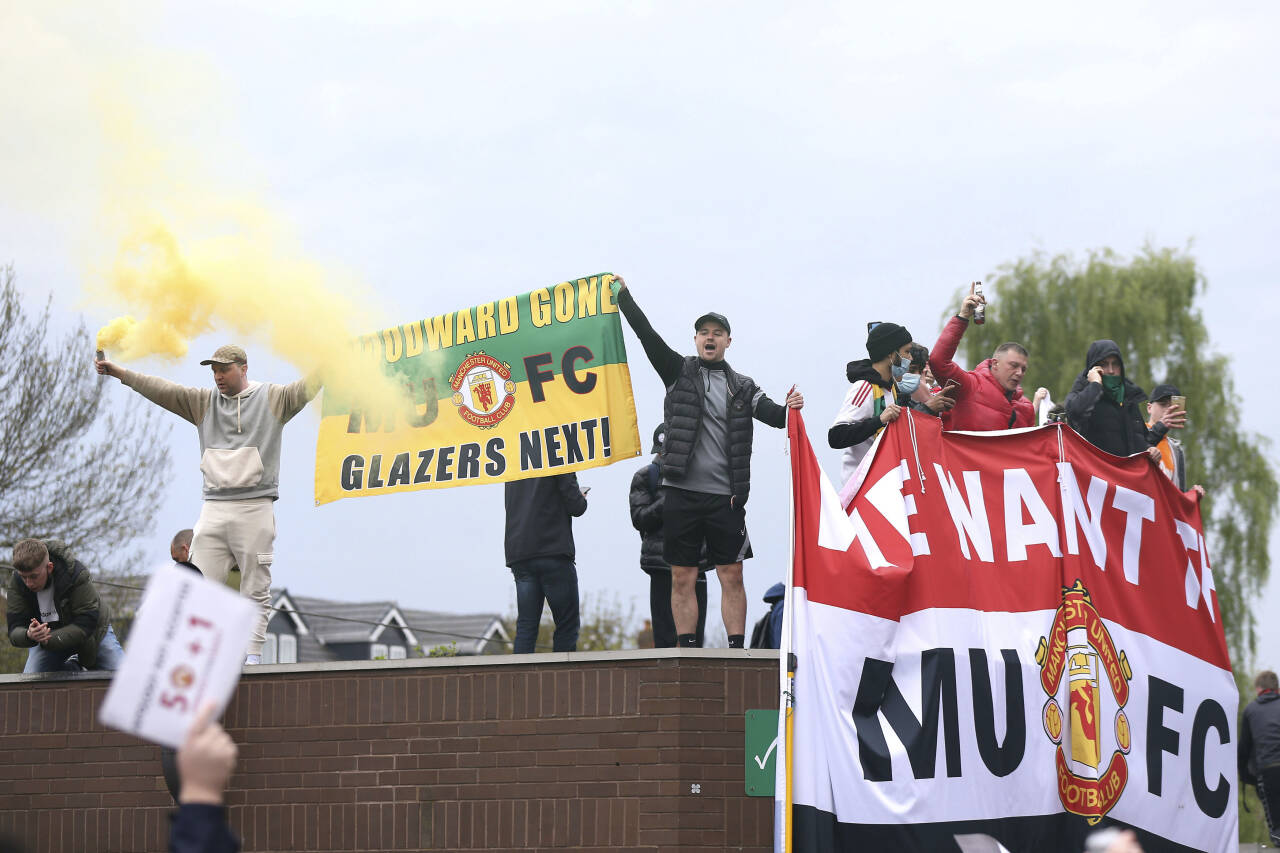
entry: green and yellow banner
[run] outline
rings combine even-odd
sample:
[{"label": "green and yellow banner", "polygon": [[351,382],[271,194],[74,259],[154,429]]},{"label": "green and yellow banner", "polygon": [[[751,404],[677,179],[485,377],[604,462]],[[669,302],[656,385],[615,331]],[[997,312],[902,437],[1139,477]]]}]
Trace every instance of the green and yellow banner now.
[{"label": "green and yellow banner", "polygon": [[355,356],[379,367],[398,391],[387,403],[354,402],[325,391],[317,451],[315,497],[317,506],[344,498],[498,482],[582,470],[636,457],[641,449],[627,357],[612,286],[615,277],[607,272],[390,328],[359,339]]}]

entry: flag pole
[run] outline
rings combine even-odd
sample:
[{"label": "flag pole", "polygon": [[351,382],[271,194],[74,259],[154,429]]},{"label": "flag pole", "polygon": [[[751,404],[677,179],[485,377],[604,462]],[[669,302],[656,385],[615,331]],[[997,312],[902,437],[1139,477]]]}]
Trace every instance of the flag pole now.
[{"label": "flag pole", "polygon": [[[789,439],[788,452],[790,457],[789,476],[789,547],[787,578],[784,599],[783,636],[781,669],[786,673],[781,696],[784,718],[784,803],[782,812],[783,828],[782,839],[784,853],[790,853],[793,849],[793,768],[794,694],[796,659],[792,635],[793,626],[795,539],[795,460]],[[803,428],[797,411],[791,409],[789,414],[796,421],[795,428]]]}]

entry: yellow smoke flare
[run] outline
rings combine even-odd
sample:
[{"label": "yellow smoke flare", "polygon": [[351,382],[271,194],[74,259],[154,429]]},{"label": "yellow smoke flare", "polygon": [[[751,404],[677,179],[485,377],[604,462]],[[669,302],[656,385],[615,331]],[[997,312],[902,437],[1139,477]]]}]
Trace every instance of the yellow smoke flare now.
[{"label": "yellow smoke flare", "polygon": [[105,277],[105,292],[130,306],[136,314],[118,317],[99,330],[96,342],[111,358],[126,361],[154,355],[176,359],[186,355],[192,338],[212,332],[222,333],[226,341],[243,344],[253,357],[253,342],[260,342],[307,374],[318,373],[329,389],[383,410],[402,405],[403,393],[384,377],[377,362],[353,357],[351,347],[357,331],[377,328],[371,311],[335,291],[328,271],[280,245],[280,238],[249,222],[227,234],[181,242],[167,224],[151,223],[137,228],[122,241],[115,261]]}]

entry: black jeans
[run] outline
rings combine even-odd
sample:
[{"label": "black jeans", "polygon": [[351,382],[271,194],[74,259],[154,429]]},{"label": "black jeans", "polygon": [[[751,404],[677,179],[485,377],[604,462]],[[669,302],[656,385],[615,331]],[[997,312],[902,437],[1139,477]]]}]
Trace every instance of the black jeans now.
[{"label": "black jeans", "polygon": [[513,562],[510,568],[515,579],[517,599],[517,617],[516,634],[513,645],[515,654],[534,653],[544,601],[549,604],[555,625],[553,648],[555,652],[575,651],[580,629],[579,598],[576,570],[573,560],[567,557],[541,557]]}]

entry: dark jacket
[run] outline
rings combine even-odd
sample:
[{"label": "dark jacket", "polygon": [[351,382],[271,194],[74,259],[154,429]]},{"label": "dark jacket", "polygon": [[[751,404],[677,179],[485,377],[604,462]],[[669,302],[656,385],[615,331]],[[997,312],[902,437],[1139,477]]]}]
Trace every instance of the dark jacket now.
[{"label": "dark jacket", "polygon": [[[647,573],[660,572],[670,574],[670,566],[664,559],[664,539],[663,535],[665,494],[661,486],[661,465],[656,459],[633,474],[629,497],[630,512],[633,525],[642,537],[640,567]],[[699,565],[699,582],[705,584],[705,572],[714,567],[706,562],[705,543]]]},{"label": "dark jacket", "polygon": [[655,460],[637,471],[633,476],[629,494],[630,513],[633,526],[641,535],[640,567],[646,572],[670,572],[670,567],[663,558],[663,520],[664,498],[660,485],[660,463]]},{"label": "dark jacket", "polygon": [[[670,348],[654,330],[628,290],[622,290],[618,298],[618,304],[667,390],[664,400],[664,421],[668,427],[660,455],[663,477],[677,485],[685,473],[696,442],[703,414],[703,389],[698,377],[703,361],[696,356],[682,356]],[[730,466],[730,490],[737,506],[745,506],[750,492],[750,461],[753,439],[753,417],[777,429],[786,427],[786,408],[763,395],[750,377],[735,372],[726,362],[713,367],[724,370],[729,392],[728,411],[729,447],[725,450]]]},{"label": "dark jacket", "polygon": [[1006,391],[991,373],[991,359],[986,359],[972,371],[967,371],[954,363],[954,354],[968,325],[968,320],[954,315],[944,328],[930,353],[929,364],[936,380],[943,385],[950,379],[960,384],[954,408],[946,416],[944,420],[946,430],[989,431],[1035,426],[1035,418],[1032,403],[1024,396],[1021,387],[1012,392]]},{"label": "dark jacket", "polygon": [[[55,606],[60,620],[50,623],[51,637],[43,647],[53,653],[78,654],[81,665],[91,669],[96,662],[98,646],[110,626],[110,608],[100,599],[87,568],[74,558],[69,547],[57,540],[45,541],[54,567],[50,580],[53,585]],[[31,619],[40,617],[36,593],[29,590],[16,571],[11,572],[7,592],[7,626],[10,642],[17,647],[27,648],[37,645],[26,635]]]},{"label": "dark jacket", "polygon": [[238,853],[241,849],[240,842],[228,825],[225,807],[209,804],[186,803],[181,805],[170,816],[171,822],[168,853]]},{"label": "dark jacket", "polygon": [[1085,368],[1078,376],[1064,402],[1069,425],[1099,449],[1118,456],[1128,456],[1145,451],[1163,438],[1168,429],[1161,423],[1148,430],[1140,405],[1147,399],[1146,392],[1124,377],[1123,404],[1118,404],[1104,392],[1103,384],[1088,381],[1088,371],[1111,354],[1120,359],[1119,346],[1112,340],[1093,341],[1088,350]]},{"label": "dark jacket", "polygon": [[1246,707],[1243,713],[1238,735],[1238,764],[1242,779],[1251,784],[1256,784],[1256,777],[1260,771],[1280,765],[1280,693],[1267,692],[1260,695]]},{"label": "dark jacket", "polygon": [[763,597],[765,603],[770,604],[771,608],[754,626],[750,644],[750,648],[766,648],[779,649],[781,645],[785,597],[785,585],[780,582],[770,587]]},{"label": "dark jacket", "polygon": [[567,473],[507,482],[505,486],[505,552],[507,565],[534,558],[556,556],[572,559],[576,556],[572,530],[572,518],[583,515],[587,507],[587,500],[582,494],[575,474]]}]

